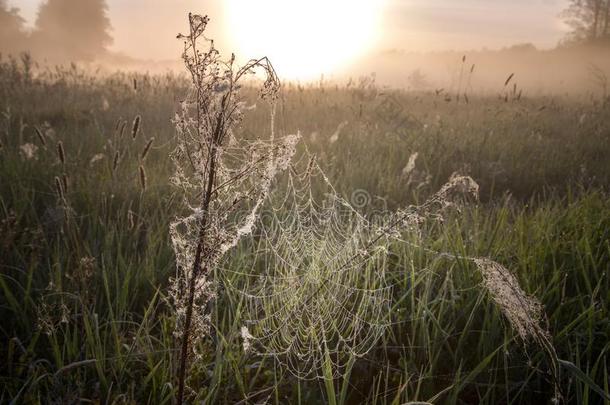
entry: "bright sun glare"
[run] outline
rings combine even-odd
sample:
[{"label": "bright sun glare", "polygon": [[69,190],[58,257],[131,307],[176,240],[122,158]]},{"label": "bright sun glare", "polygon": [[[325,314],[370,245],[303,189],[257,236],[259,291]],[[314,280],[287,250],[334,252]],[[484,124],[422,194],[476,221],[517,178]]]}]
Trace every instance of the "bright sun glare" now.
[{"label": "bright sun glare", "polygon": [[240,57],[246,58],[268,56],[279,74],[282,78],[307,80],[316,78],[323,74],[329,74],[344,66],[370,48],[374,43],[380,31],[383,0],[227,0],[225,4],[229,35]]}]

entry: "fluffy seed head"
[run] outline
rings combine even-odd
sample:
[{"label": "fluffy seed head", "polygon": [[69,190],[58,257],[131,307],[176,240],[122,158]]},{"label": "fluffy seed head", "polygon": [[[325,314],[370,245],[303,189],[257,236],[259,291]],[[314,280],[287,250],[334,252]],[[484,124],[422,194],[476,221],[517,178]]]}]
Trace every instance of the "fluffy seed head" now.
[{"label": "fluffy seed head", "polygon": [[531,338],[538,340],[540,336],[546,336],[549,334],[542,325],[543,315],[542,304],[535,298],[526,294],[521,288],[517,279],[508,269],[498,263],[486,258],[477,258],[474,261],[483,278],[484,285],[491,295],[492,299],[507,318],[513,328],[523,340],[527,340]]}]

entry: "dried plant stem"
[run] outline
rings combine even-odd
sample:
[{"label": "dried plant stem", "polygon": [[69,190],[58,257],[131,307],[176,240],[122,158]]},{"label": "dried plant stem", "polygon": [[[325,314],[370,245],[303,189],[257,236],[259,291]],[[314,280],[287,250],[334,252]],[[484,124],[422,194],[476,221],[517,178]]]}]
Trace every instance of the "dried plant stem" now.
[{"label": "dried plant stem", "polygon": [[[178,145],[171,157],[178,167],[173,183],[180,186],[190,207],[196,207],[191,215],[178,219],[169,226],[179,273],[173,281],[170,294],[177,310],[177,333],[179,348],[176,404],[184,404],[187,369],[195,339],[208,333],[206,309],[199,300],[210,302],[215,294],[206,287],[212,284],[206,281],[220,259],[242,237],[251,232],[258,211],[275,175],[286,168],[293,154],[298,136],[287,136],[281,145],[274,146],[273,131],[269,141],[244,142],[241,147],[233,148],[244,155],[245,160],[236,167],[226,166],[237,161],[225,156],[225,143],[236,141],[231,130],[241,120],[240,101],[236,84],[242,76],[253,73],[254,68],[263,68],[267,77],[262,87],[261,96],[274,99],[280,87],[276,74],[266,58],[251,61],[238,70],[234,70],[234,56],[228,61],[222,61],[212,41],[202,36],[208,21],[208,17],[189,14],[190,36],[179,35],[185,46],[183,58],[192,80],[193,90],[181,105],[181,110],[175,121],[178,132]],[[236,212],[248,196],[249,213],[230,220],[224,219],[228,212]],[[197,40],[201,36],[210,47],[204,54],[197,49]],[[275,159],[277,150],[283,157]]]},{"label": "dried plant stem", "polygon": [[202,209],[203,214],[201,219],[198,244],[196,249],[195,258],[189,284],[188,299],[185,322],[182,339],[180,355],[180,362],[178,378],[179,381],[177,403],[183,404],[185,378],[189,346],[190,331],[191,327],[193,311],[193,306],[195,294],[196,281],[200,274],[207,274],[209,269],[206,264],[202,269],[202,255],[205,238],[207,223],[207,214],[211,199],[215,169],[215,153],[213,150],[210,170],[210,174],[207,185],[206,193],[203,200]]},{"label": "dried plant stem", "polygon": [[[178,389],[177,404],[182,405],[184,398],[184,391],[186,371],[188,359],[189,342],[190,338],[196,282],[201,273],[206,276],[210,268],[206,265],[202,266],[202,257],[206,234],[209,208],[212,197],[216,172],[217,156],[218,158],[216,145],[222,137],[223,133],[223,114],[219,114],[213,134],[209,157],[209,169],[206,187],[202,202],[202,215],[199,227],[199,233],[198,240],[193,267],[190,277],[188,289],[188,298],[180,354],[180,362],[178,374]],[[196,114],[197,122],[201,123],[201,105],[198,101]],[[191,40],[193,44],[193,48],[196,49],[196,36],[193,35],[193,28],[191,23]],[[197,100],[201,100],[201,87],[197,85]],[[227,95],[225,95],[221,104],[221,110],[224,110]],[[201,126],[197,125],[197,134],[201,137]],[[198,57],[197,52],[194,52],[195,62],[198,63]]]}]

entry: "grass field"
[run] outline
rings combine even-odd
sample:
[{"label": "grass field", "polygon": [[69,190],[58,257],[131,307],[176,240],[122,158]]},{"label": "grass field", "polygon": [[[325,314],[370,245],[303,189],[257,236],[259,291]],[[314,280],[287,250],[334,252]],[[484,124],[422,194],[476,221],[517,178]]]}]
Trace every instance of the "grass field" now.
[{"label": "grass field", "polygon": [[[239,285],[239,274],[222,271],[250,269],[247,241],[232,251],[215,274],[218,295],[212,310],[213,333],[199,344],[198,357],[188,371],[189,398],[210,403],[350,403],[401,404],[413,401],[437,403],[548,403],[554,392],[546,353],[534,344],[523,344],[482,286],[482,277],[470,263],[429,254],[429,250],[492,258],[515,273],[523,289],[543,303],[557,357],[576,366],[563,369],[561,385],[567,403],[608,404],[610,341],[610,102],[592,96],[515,94],[499,85],[498,92],[458,98],[453,94],[417,93],[377,88],[369,79],[354,84],[284,85],[276,116],[278,134],[302,133],[297,154],[313,153],[338,192],[366,214],[379,209],[394,209],[421,202],[440,188],[455,171],[472,177],[480,186],[480,201],[471,201],[439,222],[422,225],[419,246],[397,244],[391,248],[392,324],[364,357],[356,359],[337,379],[298,380],[271,357],[244,353],[241,334],[243,301],[223,286],[228,281]],[[169,239],[169,224],[183,208],[168,180],[174,170],[168,155],[173,148],[175,131],[171,120],[187,87],[183,77],[124,74],[97,77],[72,68],[32,72],[21,64],[4,61],[0,66],[0,299],[0,402],[31,403],[171,403],[174,396],[177,356],[173,314],[166,303],[168,281],[175,271],[174,256]],[[255,138],[269,131],[269,108],[252,93],[239,135]],[[132,135],[132,123],[136,116],[142,117],[139,131]],[[403,170],[416,152],[414,170]],[[367,196],[365,202],[355,201],[358,194]]]}]

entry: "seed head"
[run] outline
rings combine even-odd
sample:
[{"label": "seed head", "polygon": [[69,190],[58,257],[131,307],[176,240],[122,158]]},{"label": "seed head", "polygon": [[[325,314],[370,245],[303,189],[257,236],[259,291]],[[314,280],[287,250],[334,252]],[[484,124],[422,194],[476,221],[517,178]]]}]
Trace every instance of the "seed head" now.
[{"label": "seed head", "polygon": [[63,189],[65,193],[68,193],[68,185],[69,185],[68,181],[68,177],[65,173],[63,174],[62,175],[62,181]]},{"label": "seed head", "polygon": [[120,156],[119,151],[116,151],[113,159],[113,163],[112,172],[115,172],[118,166],[119,162],[119,160]]},{"label": "seed head", "polygon": [[153,138],[150,138],[150,139],[145,146],[141,154],[141,160],[144,160],[146,157],[151,147],[154,140],[154,136]]},{"label": "seed head", "polygon": [[122,121],[121,125],[120,126],[119,132],[119,136],[121,139],[124,134],[127,122],[128,121]]},{"label": "seed head", "polygon": [[60,201],[65,201],[64,188],[63,190],[62,182],[59,177],[55,176],[54,179],[56,191],[58,197]]},{"label": "seed head", "polygon": [[138,134],[140,127],[141,120],[141,116],[139,115],[137,115],[134,120],[133,122],[132,129],[132,139],[136,140],[135,139]]},{"label": "seed head", "polygon": [[146,190],[147,182],[147,178],[144,166],[140,165],[139,168],[139,173],[140,185],[142,189],[142,191],[145,191]]},{"label": "seed head", "polygon": [[59,141],[57,144],[57,154],[60,161],[62,165],[65,165],[66,161],[66,157],[65,152],[62,141]]},{"label": "seed head", "polygon": [[35,130],[36,134],[40,141],[43,146],[46,146],[46,138],[44,134],[42,132],[38,127],[35,127]]}]

